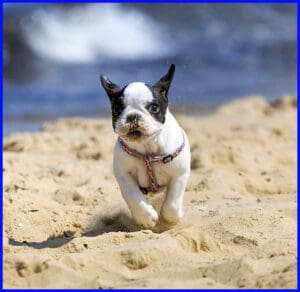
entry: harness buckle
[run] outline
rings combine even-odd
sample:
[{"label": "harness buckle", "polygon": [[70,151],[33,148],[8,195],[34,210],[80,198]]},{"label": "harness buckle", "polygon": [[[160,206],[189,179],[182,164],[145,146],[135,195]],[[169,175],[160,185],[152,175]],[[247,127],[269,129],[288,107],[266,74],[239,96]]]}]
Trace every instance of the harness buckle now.
[{"label": "harness buckle", "polygon": [[162,161],[164,164],[168,163],[173,160],[174,156],[173,158],[173,154],[172,156],[171,154],[166,156],[162,159]]}]

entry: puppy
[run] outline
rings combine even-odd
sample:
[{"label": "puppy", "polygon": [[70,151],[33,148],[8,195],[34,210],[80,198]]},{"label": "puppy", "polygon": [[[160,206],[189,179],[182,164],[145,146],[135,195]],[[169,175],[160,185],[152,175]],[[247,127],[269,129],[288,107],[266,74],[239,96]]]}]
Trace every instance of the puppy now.
[{"label": "puppy", "polygon": [[143,195],[149,192],[157,192],[166,188],[166,197],[161,209],[161,215],[166,222],[177,223],[183,215],[183,198],[190,171],[190,148],[187,136],[174,117],[168,109],[168,93],[175,71],[175,67],[173,63],[166,74],[152,86],[142,82],[134,82],[122,87],[113,83],[104,75],[100,76],[101,83],[109,98],[111,103],[113,129],[119,136],[114,149],[113,170],[123,196],[136,222],[147,228],[153,228],[159,219],[158,213]]}]

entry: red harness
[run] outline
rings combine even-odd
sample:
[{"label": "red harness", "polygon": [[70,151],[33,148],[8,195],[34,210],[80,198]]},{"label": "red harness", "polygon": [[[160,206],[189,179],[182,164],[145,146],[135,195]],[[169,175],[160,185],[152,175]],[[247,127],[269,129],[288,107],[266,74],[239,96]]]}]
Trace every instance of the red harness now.
[{"label": "red harness", "polygon": [[183,134],[183,142],[180,147],[175,150],[172,154],[166,155],[150,155],[142,154],[139,152],[135,150],[130,148],[121,138],[119,138],[119,142],[122,149],[128,154],[144,161],[146,167],[146,171],[149,182],[149,186],[148,188],[144,188],[140,187],[141,191],[145,194],[149,192],[157,192],[160,188],[160,187],[157,182],[153,169],[153,165],[152,164],[153,162],[164,163],[164,164],[168,163],[178,156],[183,149],[185,145],[185,139]]}]

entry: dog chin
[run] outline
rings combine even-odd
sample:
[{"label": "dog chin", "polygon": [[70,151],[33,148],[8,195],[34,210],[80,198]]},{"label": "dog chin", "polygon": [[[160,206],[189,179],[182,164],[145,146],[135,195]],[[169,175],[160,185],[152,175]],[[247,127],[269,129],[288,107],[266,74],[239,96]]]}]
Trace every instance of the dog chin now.
[{"label": "dog chin", "polygon": [[135,142],[146,141],[154,135],[152,134],[137,130],[133,130],[135,131],[129,131],[125,134],[126,133],[118,133],[121,138],[126,141],[131,142]]},{"label": "dog chin", "polygon": [[145,135],[140,131],[136,130],[134,131],[130,131],[125,135],[127,140],[132,141],[137,141],[141,140]]}]

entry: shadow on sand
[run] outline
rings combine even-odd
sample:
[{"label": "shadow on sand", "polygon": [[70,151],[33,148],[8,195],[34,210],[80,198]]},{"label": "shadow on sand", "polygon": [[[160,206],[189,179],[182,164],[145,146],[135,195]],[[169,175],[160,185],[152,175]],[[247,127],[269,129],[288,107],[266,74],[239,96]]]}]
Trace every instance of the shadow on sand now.
[{"label": "shadow on sand", "polygon": [[[55,237],[50,237],[46,240],[39,242],[18,241],[12,238],[9,238],[9,245],[14,246],[25,246],[36,249],[53,248],[57,248],[62,246],[70,242],[74,239],[80,237],[96,237],[102,235],[106,233],[117,232],[125,232],[125,233],[141,231],[141,230],[145,229],[137,224],[132,218],[129,214],[121,210],[113,212],[107,212],[107,214],[102,214],[93,216],[90,220],[82,234],[78,236],[74,236],[76,232],[65,232]],[[161,233],[169,229],[171,227],[161,221],[152,231],[156,233]]]}]

